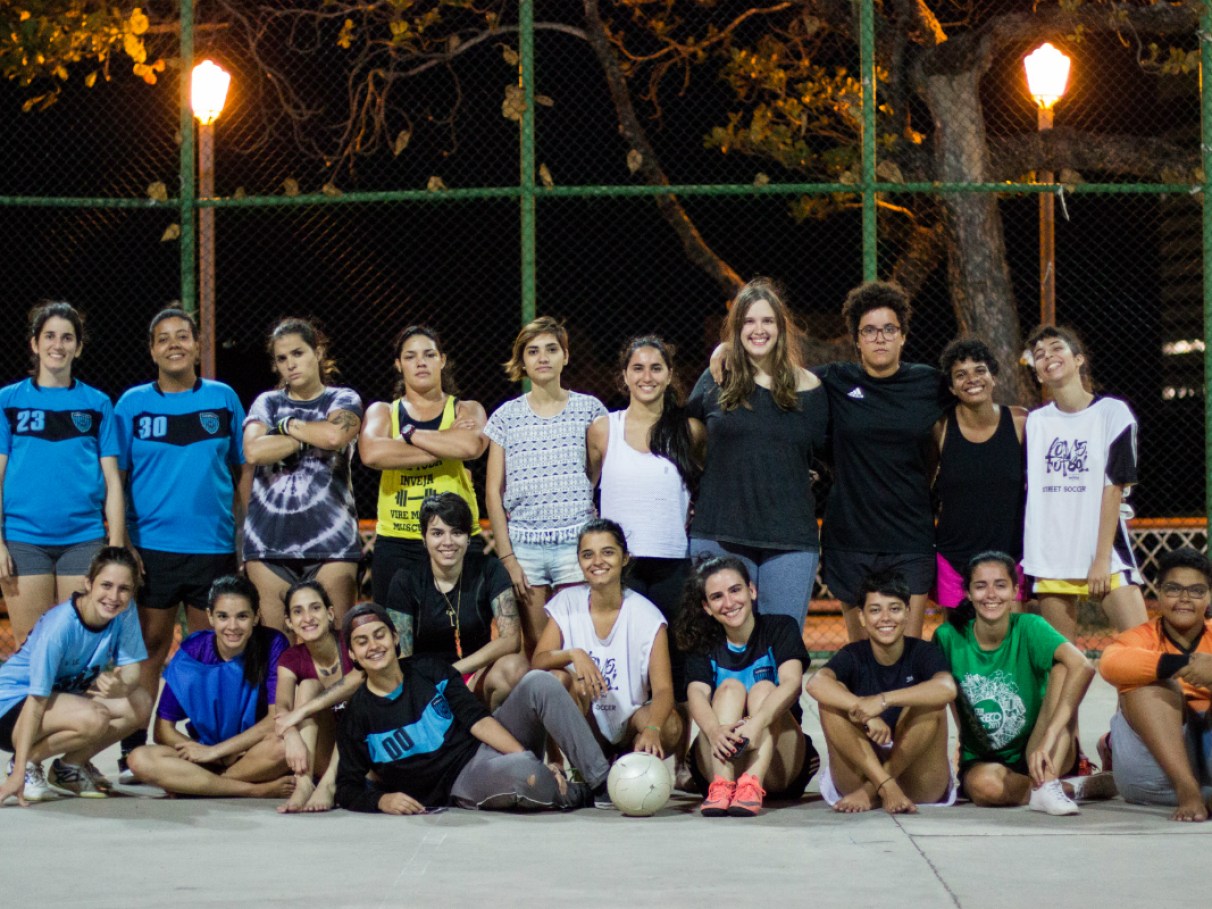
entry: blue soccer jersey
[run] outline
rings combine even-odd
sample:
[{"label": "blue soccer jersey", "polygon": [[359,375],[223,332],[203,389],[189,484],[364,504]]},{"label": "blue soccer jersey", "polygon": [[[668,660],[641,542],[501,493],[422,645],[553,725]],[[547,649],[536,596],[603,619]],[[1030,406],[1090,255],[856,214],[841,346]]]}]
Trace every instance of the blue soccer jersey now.
[{"label": "blue soccer jersey", "polygon": [[132,541],[139,547],[168,552],[195,554],[220,554],[234,551],[233,472],[243,464],[242,429],[245,413],[234,391],[224,384],[200,378],[189,392],[163,393],[155,382],[133,387],[123,394],[115,408],[121,447],[119,465],[127,474],[127,523]]},{"label": "blue soccer jersey", "polygon": [[102,671],[146,660],[147,656],[137,613],[133,603],[101,629],[94,629],[84,624],[72,599],[53,608],[42,616],[21,648],[0,669],[0,717],[29,696],[49,697],[53,692],[84,694]]},{"label": "blue soccer jersey", "polygon": [[66,546],[104,537],[103,511],[106,489],[99,458],[119,455],[119,444],[110,399],[97,389],[75,380],[69,388],[45,388],[28,379],[0,389],[0,454],[7,456],[3,485],[4,539],[44,546]]}]

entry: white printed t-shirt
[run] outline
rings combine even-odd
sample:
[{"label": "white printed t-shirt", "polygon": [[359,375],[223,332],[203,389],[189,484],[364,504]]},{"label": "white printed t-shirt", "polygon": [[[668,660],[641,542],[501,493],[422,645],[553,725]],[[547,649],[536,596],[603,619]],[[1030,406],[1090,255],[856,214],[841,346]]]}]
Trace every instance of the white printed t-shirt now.
[{"label": "white printed t-shirt", "polygon": [[[1026,426],[1028,496],[1026,507],[1023,572],[1038,579],[1084,579],[1088,575],[1096,550],[1102,495],[1106,485],[1122,485],[1126,489],[1137,481],[1137,421],[1127,404],[1119,399],[1099,396],[1084,410],[1074,413],[1062,412],[1054,402],[1029,413]],[[1133,583],[1141,581],[1122,512],[1111,552],[1110,572],[1126,572]]]},{"label": "white printed t-shirt", "polygon": [[621,609],[613,627],[606,639],[598,638],[589,610],[589,589],[586,584],[561,589],[546,605],[545,611],[561,630],[563,649],[581,648],[587,652],[605,679],[607,690],[594,701],[591,712],[601,734],[609,743],[618,744],[624,737],[630,717],[650,699],[649,669],[652,648],[657,634],[666,621],[656,606],[640,594],[625,588]]}]

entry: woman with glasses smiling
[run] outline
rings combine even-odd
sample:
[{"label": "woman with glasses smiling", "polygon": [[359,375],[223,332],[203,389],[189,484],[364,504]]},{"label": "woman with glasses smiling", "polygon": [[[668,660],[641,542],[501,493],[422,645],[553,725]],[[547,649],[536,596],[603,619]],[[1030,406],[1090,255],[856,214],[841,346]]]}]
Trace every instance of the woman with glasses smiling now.
[{"label": "woman with glasses smiling", "polygon": [[1177,821],[1202,821],[1208,819],[1210,807],[1200,787],[1212,786],[1212,736],[1209,732],[1209,708],[1212,703],[1212,623],[1206,618],[1212,569],[1207,558],[1193,549],[1185,548],[1163,554],[1159,560],[1157,618],[1118,634],[1104,651],[1098,668],[1106,680],[1119,689],[1119,709],[1111,720],[1111,730],[1099,744],[1104,769],[1111,769],[1121,795],[1131,803],[1177,806],[1170,818]]},{"label": "woman with glasses smiling", "polygon": [[937,370],[927,365],[903,363],[900,358],[908,335],[911,306],[899,285],[870,281],[850,291],[841,312],[857,348],[860,361],[828,364],[819,373],[829,399],[834,482],[828,498],[822,534],[823,581],[842,604],[851,641],[865,637],[858,618],[859,587],[865,577],[876,571],[894,570],[906,579],[911,593],[906,635],[921,637],[926,598],[934,580],[935,556],[931,479],[935,464],[934,424],[943,416],[946,396]]}]

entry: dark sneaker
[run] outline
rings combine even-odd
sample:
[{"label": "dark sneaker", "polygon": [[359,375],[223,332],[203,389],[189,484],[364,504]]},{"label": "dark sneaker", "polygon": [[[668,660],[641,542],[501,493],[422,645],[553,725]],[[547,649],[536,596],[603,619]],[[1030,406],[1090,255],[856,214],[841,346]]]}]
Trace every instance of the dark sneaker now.
[{"label": "dark sneaker", "polygon": [[736,787],[736,783],[718,776],[709,785],[708,792],[700,807],[701,814],[706,817],[722,817],[728,815]]},{"label": "dark sneaker", "polygon": [[51,785],[61,791],[74,795],[87,798],[105,798],[107,794],[97,786],[93,779],[83,766],[69,764],[57,758],[51,765],[48,778]]},{"label": "dark sneaker", "polygon": [[732,801],[727,810],[728,816],[741,817],[752,817],[760,815],[764,797],[766,793],[757,778],[751,774],[743,774],[737,782]]}]

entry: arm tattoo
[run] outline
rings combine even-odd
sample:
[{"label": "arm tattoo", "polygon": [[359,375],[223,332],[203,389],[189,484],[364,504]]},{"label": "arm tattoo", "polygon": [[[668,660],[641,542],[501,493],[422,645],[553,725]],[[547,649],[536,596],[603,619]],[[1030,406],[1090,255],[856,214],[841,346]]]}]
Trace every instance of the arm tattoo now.
[{"label": "arm tattoo", "polygon": [[497,596],[492,602],[491,607],[498,624],[498,633],[502,637],[516,633],[520,633],[520,621],[514,593],[512,589],[507,589]]},{"label": "arm tattoo", "polygon": [[356,430],[360,422],[358,417],[348,411],[339,410],[331,414],[328,418],[328,422],[345,431]]},{"label": "arm tattoo", "polygon": [[408,657],[413,654],[414,644],[413,616],[394,610],[387,610],[400,640],[399,648],[401,657]]}]

